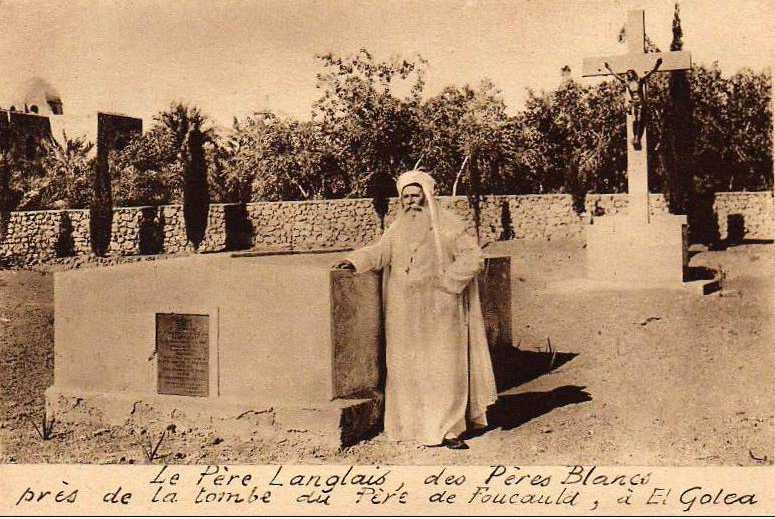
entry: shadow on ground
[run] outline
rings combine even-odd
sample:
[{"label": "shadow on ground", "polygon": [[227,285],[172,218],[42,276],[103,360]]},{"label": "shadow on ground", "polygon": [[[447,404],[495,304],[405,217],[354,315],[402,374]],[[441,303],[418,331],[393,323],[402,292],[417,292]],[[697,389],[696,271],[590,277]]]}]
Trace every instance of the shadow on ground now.
[{"label": "shadow on ground", "polygon": [[501,395],[496,403],[488,412],[488,420],[489,424],[487,428],[476,432],[473,436],[478,436],[490,430],[497,429],[510,430],[518,427],[533,419],[541,416],[563,406],[591,401],[592,397],[586,390],[585,386],[565,385],[549,391],[541,391]]},{"label": "shadow on ground", "polygon": [[509,348],[494,352],[493,361],[497,387],[499,393],[523,384],[553,371],[567,363],[576,357],[577,353],[520,350],[515,348]]},{"label": "shadow on ground", "polygon": [[490,411],[490,419],[493,427],[497,427],[507,430],[515,428],[533,419],[548,413],[553,410],[568,405],[592,401],[592,396],[586,391],[584,386],[564,385],[549,391],[541,391],[501,396],[496,404]]},{"label": "shadow on ground", "polygon": [[499,398],[495,405],[488,410],[489,427],[473,434],[477,436],[496,428],[510,430],[562,406],[590,401],[593,397],[584,390],[586,386],[570,385],[561,386],[549,391],[539,391],[519,393],[508,393],[508,391],[556,370],[577,357],[578,353],[550,351],[527,351],[510,347],[498,348],[494,353],[494,367]]}]

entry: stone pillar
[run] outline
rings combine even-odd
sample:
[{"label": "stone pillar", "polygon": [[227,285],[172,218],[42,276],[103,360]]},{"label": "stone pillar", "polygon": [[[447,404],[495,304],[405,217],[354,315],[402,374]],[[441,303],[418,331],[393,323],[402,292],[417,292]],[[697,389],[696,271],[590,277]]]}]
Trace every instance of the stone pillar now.
[{"label": "stone pillar", "polygon": [[629,201],[628,213],[636,222],[645,223],[649,222],[648,164],[648,147],[647,132],[642,133],[641,146],[639,150],[632,145],[633,137],[633,130],[632,126],[633,116],[628,113],[627,118],[627,186]]}]

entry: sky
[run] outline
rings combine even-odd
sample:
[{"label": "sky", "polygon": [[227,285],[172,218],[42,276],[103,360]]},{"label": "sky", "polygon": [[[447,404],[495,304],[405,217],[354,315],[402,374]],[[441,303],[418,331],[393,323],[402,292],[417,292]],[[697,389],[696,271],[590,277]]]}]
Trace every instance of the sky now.
[{"label": "sky", "polygon": [[[582,81],[595,81],[580,77],[582,58],[624,53],[627,48],[616,41],[629,9],[645,9],[646,33],[663,51],[669,48],[674,5],[673,0],[425,0],[421,1],[177,0],[68,0],[0,0],[0,107],[10,106],[34,77],[43,77],[63,98],[65,114],[81,132],[93,137],[97,110],[124,113],[144,118],[146,129],[152,116],[175,99],[195,104],[220,125],[230,126],[232,118],[263,109],[306,119],[320,91],[315,89],[315,76],[322,68],[314,55],[330,52],[347,56],[365,47],[379,60],[420,54],[428,60],[426,95],[433,95],[448,85],[476,84],[488,77],[500,89],[511,112],[520,110],[528,89],[551,89],[561,82],[560,68],[569,64],[573,76]],[[715,60],[727,75],[747,66],[757,71],[769,69],[775,55],[773,0],[684,0],[680,4],[685,46],[696,63],[710,64]]]}]

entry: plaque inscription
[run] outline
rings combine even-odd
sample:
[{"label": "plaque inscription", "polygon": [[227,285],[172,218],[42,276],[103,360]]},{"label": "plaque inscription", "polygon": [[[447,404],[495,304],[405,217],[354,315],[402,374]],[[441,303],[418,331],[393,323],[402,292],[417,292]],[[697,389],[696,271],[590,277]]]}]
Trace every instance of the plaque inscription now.
[{"label": "plaque inscription", "polygon": [[209,315],[164,313],[156,313],[156,345],[158,357],[158,369],[157,390],[159,394],[205,397],[209,395]]}]

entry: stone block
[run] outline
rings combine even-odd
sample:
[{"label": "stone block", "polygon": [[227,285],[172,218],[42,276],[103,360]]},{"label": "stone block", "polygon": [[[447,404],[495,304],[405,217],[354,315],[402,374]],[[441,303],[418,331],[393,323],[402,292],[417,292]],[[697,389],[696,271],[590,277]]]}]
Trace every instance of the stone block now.
[{"label": "stone block", "polygon": [[[79,397],[96,409],[91,415],[107,421],[120,421],[132,411],[126,402],[146,402],[163,415],[172,409],[209,419],[223,415],[222,408],[236,415],[255,408],[287,413],[318,409],[317,417],[331,415],[329,422],[339,420],[339,438],[350,441],[374,427],[379,399],[374,396],[380,381],[379,363],[381,342],[379,276],[375,274],[352,276],[331,272],[329,266],[342,255],[272,255],[236,258],[222,253],[82,271],[58,272],[55,276],[55,357],[54,386],[48,390],[49,404],[62,412],[68,408],[58,402]],[[165,386],[167,394],[159,394],[161,347],[183,352],[168,365],[186,366],[185,354],[193,347],[184,333],[172,336],[173,344],[160,343],[157,325],[159,315],[206,316],[205,355],[195,360],[198,367],[204,366],[209,379],[203,388],[187,393],[186,384]]]},{"label": "stone block", "polygon": [[504,381],[510,375],[506,371],[508,367],[508,360],[513,357],[511,294],[511,258],[507,256],[485,258],[485,268],[479,279],[479,288],[485,327],[496,379],[497,387],[504,387]]},{"label": "stone block", "polygon": [[381,293],[381,276],[374,274],[363,276],[347,271],[335,271],[330,272],[331,321],[331,337],[333,353],[333,398],[340,398],[369,391],[378,386],[380,375],[380,355],[383,334],[381,323],[382,306]]},{"label": "stone block", "polygon": [[685,269],[688,265],[688,246],[686,232],[686,216],[662,215],[652,217],[649,223],[641,222],[626,215],[618,215],[595,218],[586,228],[587,279],[633,288],[681,287],[683,282]]},{"label": "stone block", "polygon": [[150,424],[174,424],[179,427],[215,426],[223,433],[245,437],[253,435],[272,437],[283,432],[307,433],[314,436],[317,444],[330,448],[351,445],[378,429],[381,425],[383,398],[380,393],[370,393],[363,398],[339,399],[306,407],[282,406],[278,408],[252,405],[240,399],[221,398],[211,399],[127,392],[113,393],[82,391],[71,388],[60,388],[55,385],[46,390],[46,412],[60,423],[74,423],[96,428],[134,424],[146,427]]}]

